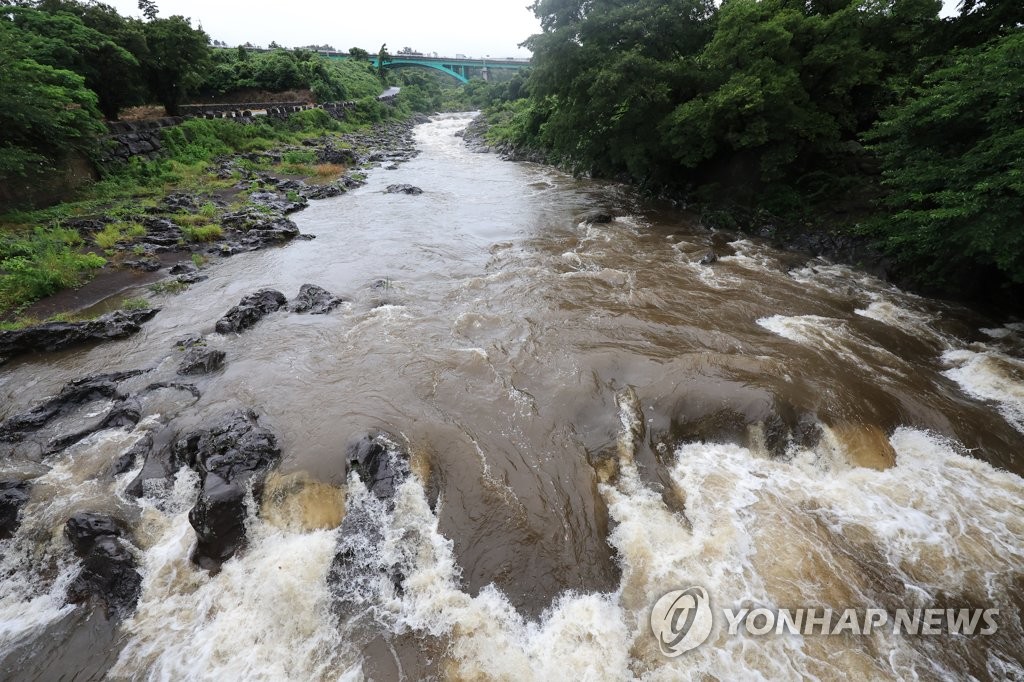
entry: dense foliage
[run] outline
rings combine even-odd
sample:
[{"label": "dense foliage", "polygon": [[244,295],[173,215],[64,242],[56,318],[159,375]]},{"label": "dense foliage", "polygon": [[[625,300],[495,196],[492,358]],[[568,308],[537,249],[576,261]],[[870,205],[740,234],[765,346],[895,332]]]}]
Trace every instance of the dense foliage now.
[{"label": "dense foliage", "polygon": [[220,95],[240,90],[253,89],[276,92],[298,89],[310,89],[319,102],[357,100],[366,97],[374,97],[380,93],[381,84],[370,63],[353,59],[344,61],[329,59],[312,51],[299,49],[291,51],[282,49],[265,52],[254,52],[241,47],[235,49],[219,49],[212,51],[211,66],[198,87],[202,95]]},{"label": "dense foliage", "polygon": [[[801,226],[846,220],[848,232],[870,235],[895,257],[901,273],[926,285],[958,287],[971,268],[986,267],[1001,282],[1024,283],[1024,198],[1022,192],[1024,66],[1021,47],[1024,5],[1017,0],[963,0],[958,17],[940,19],[941,0],[726,0],[718,5],[710,0],[537,0],[533,6],[543,31],[526,42],[534,52],[533,72],[519,98],[505,97],[491,109],[493,137],[544,150],[553,161],[592,175],[627,178],[656,191],[669,190],[749,220]],[[841,203],[843,218],[830,210]]]}]

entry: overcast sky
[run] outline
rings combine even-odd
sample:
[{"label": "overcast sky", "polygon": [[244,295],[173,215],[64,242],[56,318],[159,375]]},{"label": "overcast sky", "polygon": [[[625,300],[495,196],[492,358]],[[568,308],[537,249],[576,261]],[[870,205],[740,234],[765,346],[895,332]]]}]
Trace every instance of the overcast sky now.
[{"label": "overcast sky", "polygon": [[[392,54],[406,46],[425,53],[436,52],[446,57],[460,53],[468,56],[529,57],[529,52],[516,46],[526,38],[540,31],[539,24],[527,6],[531,0],[373,0],[276,0],[157,0],[160,16],[183,15],[202,25],[211,38],[233,45],[249,42],[264,46],[273,41],[287,47],[326,43],[344,51],[356,45],[375,54],[384,42]],[[125,15],[141,17],[136,0],[103,0]]]},{"label": "overcast sky", "polygon": [[[211,38],[235,45],[247,42],[262,46],[274,41],[286,47],[329,44],[344,52],[355,45],[375,54],[385,41],[391,54],[407,46],[424,53],[436,52],[443,56],[462,54],[473,57],[529,57],[529,52],[516,46],[527,37],[540,31],[539,23],[527,7],[531,0],[304,0],[245,0],[156,0],[162,16],[183,15],[202,25]],[[125,15],[140,16],[136,0],[103,0]],[[946,14],[950,14],[959,0],[944,0]]]}]

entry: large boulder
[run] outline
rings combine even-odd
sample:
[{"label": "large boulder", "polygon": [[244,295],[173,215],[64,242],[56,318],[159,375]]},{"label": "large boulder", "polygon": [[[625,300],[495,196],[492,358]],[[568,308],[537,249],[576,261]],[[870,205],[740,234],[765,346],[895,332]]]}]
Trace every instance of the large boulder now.
[{"label": "large boulder", "polygon": [[29,499],[29,482],[13,480],[0,481],[0,540],[12,537],[20,524],[19,511]]},{"label": "large boulder", "polygon": [[273,433],[259,424],[257,415],[250,409],[227,414],[210,427],[190,433],[172,445],[173,459],[196,470],[201,476],[201,490],[196,503],[190,512],[189,519],[197,535],[197,546],[192,559],[203,568],[216,569],[242,546],[245,540],[245,521],[248,511],[245,504],[247,487],[252,486],[255,499],[259,500],[266,473],[280,460],[281,452]]},{"label": "large boulder", "polygon": [[90,342],[125,338],[139,332],[142,324],[156,315],[159,309],[147,309],[112,312],[92,320],[77,322],[50,322],[17,330],[0,332],[0,364],[20,354],[32,352],[53,352]]},{"label": "large boulder", "polygon": [[223,255],[255,250],[283,243],[300,236],[299,228],[280,211],[263,212],[254,207],[249,207],[222,217],[222,225],[232,231],[230,238],[235,246],[226,249],[222,248],[217,251]]},{"label": "large boulder", "polygon": [[290,312],[316,314],[326,314],[345,302],[345,299],[336,296],[321,287],[311,284],[304,284],[300,289],[298,296],[292,301],[288,308]]},{"label": "large boulder", "polygon": [[286,297],[280,291],[265,289],[242,298],[238,305],[231,308],[216,324],[215,328],[218,333],[225,334],[233,332],[240,332],[251,327],[266,315],[279,309],[287,303]]},{"label": "large boulder", "polygon": [[329,574],[329,583],[340,586],[336,605],[343,613],[350,613],[366,607],[361,602],[380,589],[382,577],[399,593],[404,582],[401,557],[386,556],[377,550],[383,541],[397,489],[410,473],[408,453],[386,434],[378,433],[365,435],[349,445],[346,457],[346,467],[356,472],[371,494],[360,499],[351,497],[339,533],[339,543]]},{"label": "large boulder", "polygon": [[391,500],[400,484],[407,478],[410,472],[408,452],[398,447],[393,439],[385,434],[367,434],[348,445],[346,461],[350,470],[356,472],[369,491],[381,500]]},{"label": "large boulder", "polygon": [[423,193],[423,189],[407,184],[395,184],[387,186],[385,193],[392,194],[399,193],[409,195],[419,195]]},{"label": "large boulder", "polygon": [[109,515],[85,512],[80,512],[69,519],[65,526],[65,534],[74,548],[75,552],[83,561],[82,569],[68,589],[69,601],[76,603],[92,598],[98,599],[106,605],[109,613],[124,617],[134,609],[141,594],[141,576],[138,571],[135,557],[123,539],[124,534],[123,523]]}]

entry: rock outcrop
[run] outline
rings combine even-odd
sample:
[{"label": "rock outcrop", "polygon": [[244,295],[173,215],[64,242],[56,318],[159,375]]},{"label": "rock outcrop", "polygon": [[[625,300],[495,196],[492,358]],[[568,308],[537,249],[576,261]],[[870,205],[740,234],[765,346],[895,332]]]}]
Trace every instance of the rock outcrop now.
[{"label": "rock outcrop", "polygon": [[251,327],[268,314],[278,310],[286,305],[287,299],[281,292],[270,289],[264,289],[242,298],[238,305],[231,308],[216,324],[215,328],[218,333],[224,334],[243,331]]},{"label": "rock outcrop", "polygon": [[0,365],[18,355],[33,352],[53,352],[92,342],[125,338],[139,332],[143,323],[149,320],[158,313],[160,309],[140,309],[142,310],[118,311],[112,312],[92,320],[77,322],[50,322],[17,330],[0,332]]},{"label": "rock outcrop", "polygon": [[68,589],[69,600],[75,604],[94,597],[106,605],[109,614],[125,618],[135,607],[141,594],[141,578],[134,555],[123,539],[124,534],[123,523],[109,515],[85,512],[79,512],[67,521],[64,532],[74,548],[75,552],[83,561],[82,569]]},{"label": "rock outcrop", "polygon": [[385,193],[391,194],[395,194],[399,193],[409,195],[419,195],[423,193],[423,189],[407,184],[395,184],[387,186]]},{"label": "rock outcrop", "polygon": [[315,314],[326,314],[345,302],[345,299],[341,298],[318,286],[311,284],[303,284],[297,296],[288,307],[289,312]]},{"label": "rock outcrop", "polygon": [[198,543],[192,559],[203,568],[216,569],[242,546],[245,540],[246,492],[251,485],[255,500],[260,498],[262,485],[269,469],[279,461],[281,452],[273,433],[259,424],[257,414],[249,409],[230,413],[208,428],[189,433],[174,444],[172,450],[173,460],[197,470],[201,478],[201,490],[197,501],[189,514],[189,520],[196,532]]},{"label": "rock outcrop", "polygon": [[16,480],[2,480],[0,484],[0,540],[11,538],[20,524],[19,511],[29,499],[30,486],[28,482]]}]

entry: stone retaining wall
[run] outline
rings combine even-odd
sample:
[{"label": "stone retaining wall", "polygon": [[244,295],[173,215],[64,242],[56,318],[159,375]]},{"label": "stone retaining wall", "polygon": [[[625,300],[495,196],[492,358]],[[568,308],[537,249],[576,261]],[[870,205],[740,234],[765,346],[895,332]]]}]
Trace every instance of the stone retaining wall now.
[{"label": "stone retaining wall", "polygon": [[[355,102],[348,101],[319,104],[309,104],[298,102],[277,102],[211,105],[185,105],[180,108],[185,115],[138,122],[120,121],[107,123],[109,134],[107,138],[112,144],[107,157],[107,161],[125,161],[134,157],[153,159],[159,156],[162,150],[162,129],[178,125],[191,118],[222,119],[233,119],[241,123],[252,121],[255,116],[266,116],[278,119],[284,119],[297,112],[314,109],[322,109],[337,120],[345,120],[347,111],[355,107]],[[379,98],[383,102],[394,106],[397,94]]]}]

